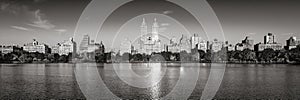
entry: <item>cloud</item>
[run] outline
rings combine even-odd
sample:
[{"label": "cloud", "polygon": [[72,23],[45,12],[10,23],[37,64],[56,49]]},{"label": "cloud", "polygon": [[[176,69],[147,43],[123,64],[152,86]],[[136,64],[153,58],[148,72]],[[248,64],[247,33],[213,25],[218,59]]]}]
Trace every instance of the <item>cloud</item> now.
[{"label": "cloud", "polygon": [[38,3],[46,1],[47,0],[32,0],[36,3]]},{"label": "cloud", "polygon": [[296,34],[294,33],[282,33],[278,35],[287,36],[292,36]]},{"label": "cloud", "polygon": [[160,27],[161,26],[169,26],[171,24],[167,23],[161,23]]},{"label": "cloud", "polygon": [[168,14],[172,14],[174,12],[172,11],[163,11],[163,14],[167,15]]},{"label": "cloud", "polygon": [[55,31],[59,33],[64,33],[68,30],[64,29],[56,29]]},{"label": "cloud", "polygon": [[164,27],[160,27],[162,28],[159,28],[159,32],[163,33],[164,32],[168,29]]},{"label": "cloud", "polygon": [[19,26],[11,26],[11,28],[24,31],[31,31],[31,29]]},{"label": "cloud", "polygon": [[33,17],[32,23],[27,24],[27,25],[31,25],[30,26],[44,29],[49,30],[55,28],[55,25],[51,24],[50,21],[49,21],[46,19],[42,18],[43,14],[39,12],[41,11],[39,9],[33,12],[34,19]]},{"label": "cloud", "polygon": [[248,33],[248,35],[256,35],[256,33]]},{"label": "cloud", "polygon": [[28,10],[27,6],[22,5],[14,4],[7,2],[1,2],[0,0],[0,11],[3,12],[12,13],[10,14],[18,15],[20,13]]}]

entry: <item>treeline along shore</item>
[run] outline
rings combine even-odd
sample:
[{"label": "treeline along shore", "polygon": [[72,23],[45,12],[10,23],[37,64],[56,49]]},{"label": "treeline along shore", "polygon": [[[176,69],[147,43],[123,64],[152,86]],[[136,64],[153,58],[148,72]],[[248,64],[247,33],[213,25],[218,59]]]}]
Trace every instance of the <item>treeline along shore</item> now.
[{"label": "treeline along shore", "polygon": [[50,54],[45,54],[36,52],[32,53],[20,50],[5,54],[1,52],[0,59],[0,63],[59,63],[74,63],[85,62],[108,63],[131,63],[166,62],[182,62],[182,63],[186,62],[201,63],[227,63],[250,64],[300,64],[300,46],[296,46],[298,47],[290,50],[280,50],[266,49],[259,52],[248,49],[241,51],[227,51],[225,47],[225,49],[218,52],[213,52],[210,50],[205,51],[199,50],[194,50],[190,53],[185,52],[187,51],[182,51],[179,53],[164,52],[158,53],[153,53],[150,55],[136,53],[138,54],[125,53],[121,55],[117,53],[117,54],[112,52],[97,54],[98,53],[91,54],[95,57],[92,59],[86,59],[86,57],[76,54],[69,53],[68,55]]}]

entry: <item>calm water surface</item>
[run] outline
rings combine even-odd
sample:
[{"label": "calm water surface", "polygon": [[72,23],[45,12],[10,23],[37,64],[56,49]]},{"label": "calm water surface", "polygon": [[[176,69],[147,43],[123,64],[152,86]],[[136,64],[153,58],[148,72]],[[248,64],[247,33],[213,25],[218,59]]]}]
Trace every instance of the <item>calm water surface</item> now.
[{"label": "calm water surface", "polygon": [[[179,81],[179,77],[181,76],[185,79],[190,80],[197,77],[196,86],[192,89],[181,89],[183,93],[191,91],[190,99],[200,99],[203,91],[208,79],[211,70],[213,70],[210,64],[188,64],[184,65],[172,63],[164,64],[106,64],[102,65],[89,63],[87,64],[5,64],[1,64],[0,69],[0,99],[86,99],[87,97],[84,93],[90,92],[99,91],[98,88],[103,88],[109,89],[111,93],[120,98],[125,99],[154,99],[163,97],[169,94]],[[300,68],[296,65],[286,65],[282,64],[272,65],[248,64],[227,64],[222,82],[214,98],[219,99],[300,99]],[[150,87],[142,88],[128,83],[134,83],[153,84]],[[98,85],[97,79],[101,79],[105,83],[102,87],[94,88],[89,85]],[[189,72],[191,69],[199,72],[199,76],[190,76]],[[150,77],[150,80],[140,80],[135,76]],[[190,84],[191,81],[186,81],[182,84]],[[134,75],[130,73],[131,69],[134,73]],[[125,82],[123,78],[129,79]]]}]

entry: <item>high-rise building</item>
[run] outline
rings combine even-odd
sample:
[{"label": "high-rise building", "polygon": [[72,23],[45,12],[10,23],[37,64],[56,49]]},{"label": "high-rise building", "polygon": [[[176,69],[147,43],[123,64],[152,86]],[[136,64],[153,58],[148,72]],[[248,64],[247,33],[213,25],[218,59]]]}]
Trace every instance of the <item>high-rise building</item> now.
[{"label": "high-rise building", "polygon": [[264,44],[260,43],[259,43],[254,46],[255,51],[262,51],[266,49],[280,50],[284,49],[283,48],[282,44],[280,44],[275,42],[275,37],[272,33],[268,33],[264,38]]},{"label": "high-rise building", "polygon": [[87,52],[88,50],[88,49],[90,42],[90,36],[88,35],[84,35],[79,47],[79,51],[82,52]]},{"label": "high-rise building", "polygon": [[191,53],[191,48],[192,50],[191,46],[191,43],[189,39],[188,40],[187,36],[183,35],[182,36],[179,41],[180,52],[181,51],[186,51],[187,53]]},{"label": "high-rise building", "polygon": [[76,54],[76,50],[77,46],[75,40],[74,42],[73,38],[70,38],[68,41],[64,41],[60,43],[59,43],[56,45],[52,47],[52,53],[58,53],[60,55],[68,55],[69,53]]},{"label": "high-rise building", "polygon": [[131,53],[131,48],[132,44],[131,41],[130,41],[126,38],[121,44],[120,49],[120,53],[121,55],[125,53]]},{"label": "high-rise building", "polygon": [[265,37],[264,35],[264,44],[274,44],[275,42],[275,37],[272,33],[268,33]]},{"label": "high-rise building", "polygon": [[40,43],[34,39],[33,38],[33,42],[31,43],[26,44],[23,46],[23,50],[29,52],[34,52],[45,53],[46,54],[51,52],[51,50],[48,45],[46,45],[42,43]]},{"label": "high-rise building", "polygon": [[238,43],[235,48],[237,49],[235,50],[244,51],[242,50],[246,49],[254,50],[254,40],[252,39],[248,36],[241,42],[243,43]]},{"label": "high-rise building", "polygon": [[295,37],[291,37],[287,40],[286,41],[286,47],[284,47],[288,50],[295,48],[299,45],[300,45],[300,40],[296,40],[298,39]]},{"label": "high-rise building", "polygon": [[155,17],[154,22],[152,26],[152,32],[149,34],[148,35],[147,28],[147,24],[144,18],[141,26],[141,37],[139,43],[140,48],[138,50],[139,53],[152,54],[150,53],[156,52],[160,52],[162,51],[161,40],[159,38],[159,26],[156,18]]},{"label": "high-rise building", "polygon": [[175,37],[174,37],[170,39],[170,43],[167,45],[165,50],[168,52],[177,53],[181,52],[180,51],[180,48],[178,42]]},{"label": "high-rise building", "polygon": [[[194,34],[191,38],[191,48],[194,49],[195,49],[198,44],[200,44],[201,38],[202,37],[200,37],[196,34]],[[198,48],[197,47],[197,49],[198,49]]]},{"label": "high-rise building", "polygon": [[98,49],[95,51],[97,54],[105,54],[105,47],[103,43],[102,44],[102,40],[101,42]]},{"label": "high-rise building", "polygon": [[191,37],[191,48],[193,49],[197,48],[197,50],[202,50],[206,52],[207,50],[207,43],[204,39],[203,41],[202,38],[195,34]]},{"label": "high-rise building", "polygon": [[14,47],[12,46],[6,46],[0,45],[0,50],[2,54],[6,54],[11,53],[14,51]]},{"label": "high-rise building", "polygon": [[213,39],[215,40],[210,43],[210,50],[211,48],[212,52],[216,52],[221,51],[224,45],[224,42],[220,41],[217,40],[217,39]]}]

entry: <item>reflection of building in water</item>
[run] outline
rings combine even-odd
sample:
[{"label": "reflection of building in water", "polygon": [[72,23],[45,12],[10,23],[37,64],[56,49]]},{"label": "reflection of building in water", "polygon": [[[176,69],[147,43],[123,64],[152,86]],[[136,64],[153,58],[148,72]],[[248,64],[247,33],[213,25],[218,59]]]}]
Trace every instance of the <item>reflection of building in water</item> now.
[{"label": "reflection of building in water", "polygon": [[52,53],[56,53],[60,55],[68,55],[69,53],[76,54],[76,50],[77,46],[76,48],[76,42],[72,39],[74,38],[70,38],[70,40],[68,41],[64,41],[60,43],[59,43],[56,45],[52,47]]},{"label": "reflection of building in water", "polygon": [[145,21],[145,20],[144,18],[141,26],[141,34],[140,34],[141,36],[139,42],[139,47],[138,52],[141,53],[150,54],[154,52],[160,52],[162,51],[161,40],[159,38],[159,26],[156,19],[155,17],[154,22],[152,26],[152,31],[149,35],[148,32],[147,25]]},{"label": "reflection of building in water", "polygon": [[33,38],[33,42],[31,43],[25,44],[23,47],[24,51],[31,52],[29,53],[33,52],[46,53],[44,54],[49,53],[51,52],[51,51],[48,45],[46,45],[42,43],[40,43],[34,39]]}]

